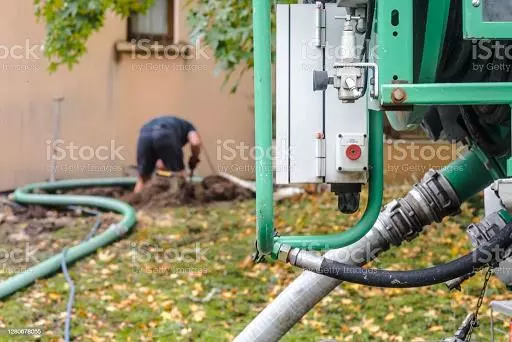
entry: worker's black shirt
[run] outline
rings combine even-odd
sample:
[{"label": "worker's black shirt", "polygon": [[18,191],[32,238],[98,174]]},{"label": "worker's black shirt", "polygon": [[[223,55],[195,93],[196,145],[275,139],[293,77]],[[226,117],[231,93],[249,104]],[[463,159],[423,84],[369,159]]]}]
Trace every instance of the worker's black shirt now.
[{"label": "worker's black shirt", "polygon": [[176,141],[180,142],[182,147],[187,144],[188,140],[188,134],[192,131],[196,130],[194,126],[189,122],[181,118],[174,116],[161,116],[153,119],[144,124],[144,125],[141,129],[141,133],[156,130],[170,130],[175,137]]},{"label": "worker's black shirt", "polygon": [[188,133],[197,129],[189,122],[183,119],[173,116],[160,116],[149,121],[141,128],[137,146],[137,162],[139,175],[144,176],[149,176],[154,172],[156,161],[160,159],[168,170],[175,171],[181,171],[185,169],[183,158],[182,147],[188,143]]}]

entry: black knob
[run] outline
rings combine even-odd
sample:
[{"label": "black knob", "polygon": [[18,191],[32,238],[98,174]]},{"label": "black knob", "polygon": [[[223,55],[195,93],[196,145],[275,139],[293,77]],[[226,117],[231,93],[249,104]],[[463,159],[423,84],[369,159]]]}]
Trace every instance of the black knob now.
[{"label": "black knob", "polygon": [[316,91],[325,91],[327,88],[330,82],[331,82],[327,71],[319,71],[315,70],[314,72],[313,70],[313,90]]}]

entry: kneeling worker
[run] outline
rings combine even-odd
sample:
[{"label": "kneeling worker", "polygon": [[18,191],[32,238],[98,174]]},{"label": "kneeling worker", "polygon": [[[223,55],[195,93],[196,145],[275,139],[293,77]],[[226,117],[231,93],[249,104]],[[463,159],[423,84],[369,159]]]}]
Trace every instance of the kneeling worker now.
[{"label": "kneeling worker", "polygon": [[194,126],[189,122],[183,119],[173,116],[162,116],[153,119],[143,125],[140,131],[137,146],[137,158],[138,180],[134,190],[137,193],[141,191],[145,184],[151,177],[156,168],[160,171],[173,175],[186,177],[182,148],[188,143],[190,143],[191,149],[191,156],[188,163],[189,168],[191,172],[196,168],[200,160],[199,159],[201,140],[199,135]]}]

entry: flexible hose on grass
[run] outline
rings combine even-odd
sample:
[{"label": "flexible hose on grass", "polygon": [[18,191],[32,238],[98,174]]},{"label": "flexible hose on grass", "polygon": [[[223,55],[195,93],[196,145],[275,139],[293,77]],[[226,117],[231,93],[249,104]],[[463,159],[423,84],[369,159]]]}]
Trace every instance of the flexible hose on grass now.
[{"label": "flexible hose on grass", "polygon": [[[69,342],[71,338],[71,325],[72,313],[75,295],[76,289],[75,285],[67,268],[66,259],[68,248],[65,248],[62,252],[61,267],[62,271],[70,289],[68,297],[68,301],[66,307],[66,313],[64,333],[64,338],[65,342]],[[87,236],[82,242],[85,242],[89,240],[94,236],[101,225],[101,219],[98,217],[102,214],[97,211],[89,210],[89,212],[95,212],[95,215],[97,218],[96,222]]]},{"label": "flexible hose on grass", "polygon": [[[125,187],[132,187],[136,183],[136,178],[106,178],[101,179],[66,180],[49,183],[38,183],[25,186],[17,189],[14,194],[14,200],[19,203],[28,204],[35,204],[49,206],[67,206],[72,205],[92,207],[115,212],[124,215],[120,223],[111,225],[106,231],[91,239],[69,249],[64,257],[67,265],[83,258],[98,249],[112,243],[128,233],[136,223],[136,213],[133,207],[121,201],[109,198],[96,196],[41,194],[33,193],[37,190],[51,192],[80,188],[116,186]],[[64,254],[60,253],[0,283],[0,299],[6,297],[31,284],[36,280],[50,275],[58,271],[61,267],[61,262]]]},{"label": "flexible hose on grass", "polygon": [[74,300],[76,289],[75,285],[68,271],[66,261],[65,261],[67,254],[68,249],[67,248],[62,251],[62,258],[61,265],[62,271],[70,289],[69,294],[68,301],[66,307],[66,315],[64,333],[64,338],[65,342],[69,342],[71,335],[71,319]]}]

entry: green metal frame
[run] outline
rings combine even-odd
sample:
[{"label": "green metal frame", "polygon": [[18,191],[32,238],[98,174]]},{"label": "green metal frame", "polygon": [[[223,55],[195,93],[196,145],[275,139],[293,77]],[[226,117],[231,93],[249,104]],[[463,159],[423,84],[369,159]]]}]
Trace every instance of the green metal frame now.
[{"label": "green metal frame", "polygon": [[424,41],[424,46],[422,55],[420,72],[418,81],[422,83],[434,83],[435,81],[438,67],[444,42],[451,0],[430,0],[428,4],[427,20],[426,23]]},{"label": "green metal frame", "polygon": [[[255,143],[261,151],[270,151],[272,147],[272,79],[271,70],[272,66],[271,57],[271,0],[253,0],[253,23],[254,45],[254,69],[255,113]],[[258,251],[263,254],[272,253],[274,232],[273,219],[273,181],[272,158],[270,153],[263,153],[256,161],[256,191],[257,243]]]},{"label": "green metal frame", "polygon": [[488,22],[484,21],[483,12],[486,0],[480,0],[480,5],[475,7],[472,3],[472,0],[463,0],[463,35],[465,39],[510,39],[512,28],[512,22]]},{"label": "green metal frame", "polygon": [[[438,84],[434,83],[426,84],[386,84],[381,87],[381,104],[385,106],[426,105],[448,105],[457,104],[461,105],[484,104],[510,104],[512,101],[512,83],[504,82],[502,83],[448,83]],[[396,90],[401,90],[405,93],[405,97],[403,101],[395,101],[392,96]]]},{"label": "green metal frame", "polygon": [[[414,84],[413,75],[414,62],[413,51],[414,32],[413,21],[413,10],[414,0],[382,0],[377,2],[377,26],[378,32],[377,39],[381,105],[390,106],[445,104],[510,104],[512,100],[512,83],[477,83],[435,84],[435,74],[441,53],[450,5],[450,0],[430,0],[429,3],[423,52],[419,77],[420,84]],[[488,24],[500,31],[503,39],[512,36],[512,23],[482,23],[482,13],[483,3],[478,7],[474,7],[471,0],[464,0],[465,27],[484,27]],[[393,11],[399,11],[399,24],[394,26],[391,19]],[[493,29],[488,31],[483,31],[486,38],[495,38],[496,34]],[[396,90],[403,90],[405,94],[396,100],[393,95]],[[479,16],[475,16],[478,10]]]},{"label": "green metal frame", "polygon": [[[380,86],[388,83],[399,82],[413,83],[413,11],[412,0],[388,0],[377,2],[377,38],[379,42],[377,46]],[[393,26],[391,19],[394,11],[398,11],[399,19],[399,25]]]},{"label": "green metal frame", "polygon": [[[451,0],[430,0],[425,31],[425,41],[418,80],[420,84],[414,84],[414,35],[413,8],[414,0],[378,0],[376,6],[376,41],[380,79],[379,83],[381,104],[388,110],[416,105],[483,104],[511,104],[512,83],[435,84],[435,75],[441,54]],[[283,245],[318,249],[343,247],[362,238],[373,225],[377,217],[372,209],[355,228],[340,235],[292,237],[276,237],[273,222],[273,187],[272,158],[266,153],[256,161],[256,172],[257,192],[256,197],[257,225],[257,249],[263,255],[271,254],[275,258]],[[271,0],[253,0],[254,68],[256,144],[260,149],[270,150],[272,146],[272,103],[271,50]],[[468,26],[474,32],[480,32],[488,38],[500,38],[511,34],[505,33],[512,31],[512,23],[482,23],[481,9],[479,18],[470,0],[464,0],[465,32]],[[494,178],[502,176],[499,167],[488,169],[486,164],[483,169],[491,173],[490,177]],[[372,208],[382,194],[372,190],[369,202]],[[485,164],[487,160],[484,154],[474,151],[481,163]],[[375,173],[380,174],[384,169],[378,165],[371,163]],[[509,176],[512,175],[512,160],[507,164]],[[399,23],[390,19],[399,12]],[[382,119],[381,112],[373,112],[370,118],[378,116]],[[465,184],[462,188],[476,190],[469,184]],[[371,176],[370,189],[374,180],[377,176]],[[460,176],[456,176],[452,180],[455,184]],[[378,131],[374,126],[370,132]]]}]

